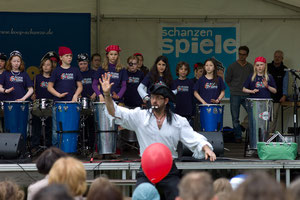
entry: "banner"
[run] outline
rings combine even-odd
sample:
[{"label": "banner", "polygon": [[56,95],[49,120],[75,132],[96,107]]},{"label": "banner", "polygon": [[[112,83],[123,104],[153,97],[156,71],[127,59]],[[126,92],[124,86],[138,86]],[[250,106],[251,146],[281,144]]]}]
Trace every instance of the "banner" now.
[{"label": "banner", "polygon": [[[160,45],[162,48],[162,54],[168,57],[173,78],[176,79],[176,66],[178,62],[183,61],[189,63],[191,71],[188,77],[193,78],[194,77],[193,68],[194,64],[199,62],[204,63],[206,59],[214,57],[215,58],[222,63],[225,69],[237,59],[237,50],[239,46],[239,28],[238,24],[165,24],[161,24],[160,29]],[[225,97],[229,97],[229,89],[227,85]]]},{"label": "banner", "polygon": [[72,49],[73,57],[72,66],[77,66],[77,53],[86,53],[90,54],[90,24],[91,18],[90,14],[84,13],[26,13],[4,12],[0,12],[0,52],[4,52],[8,56],[11,51],[18,50],[22,53],[26,68],[28,73],[31,78],[39,72],[40,59],[49,51],[54,51],[58,52],[58,46],[66,46]]}]

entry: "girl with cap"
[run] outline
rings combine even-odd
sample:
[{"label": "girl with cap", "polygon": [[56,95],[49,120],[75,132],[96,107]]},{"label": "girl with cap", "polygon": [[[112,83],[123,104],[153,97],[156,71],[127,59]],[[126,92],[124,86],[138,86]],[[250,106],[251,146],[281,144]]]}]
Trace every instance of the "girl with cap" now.
[{"label": "girl with cap", "polygon": [[95,100],[96,96],[96,95],[94,92],[92,87],[93,75],[95,71],[89,69],[89,57],[87,53],[79,53],[77,57],[78,65],[83,79],[82,80],[83,89],[81,95],[82,97],[86,97],[92,99],[90,100]]},{"label": "girl with cap", "polygon": [[132,108],[141,106],[143,102],[139,94],[138,93],[137,88],[140,83],[144,78],[144,74],[142,71],[138,70],[138,58],[135,56],[130,56],[129,58],[128,56],[127,62],[128,66],[127,67],[127,76],[128,74],[127,88],[124,97],[124,101],[125,105]]},{"label": "girl with cap", "polygon": [[200,63],[195,63],[194,66],[194,76],[193,80],[195,84],[201,76],[202,77],[204,71],[204,67],[203,63],[199,62]]},{"label": "girl with cap", "polygon": [[149,91],[149,87],[153,84],[162,82],[166,84],[170,89],[173,81],[167,57],[166,57],[162,55],[155,60],[155,62],[150,71],[143,80],[138,87],[138,90],[139,94],[145,103],[149,101],[150,100]]},{"label": "girl with cap", "polygon": [[271,98],[271,93],[275,93],[277,92],[276,85],[275,81],[272,75],[268,74],[266,59],[263,57],[258,57],[255,59],[254,66],[254,73],[248,77],[243,86],[243,92],[250,94],[249,98]]},{"label": "girl with cap", "polygon": [[111,77],[111,82],[115,83],[112,87],[111,93],[113,100],[120,102],[123,102],[123,96],[126,90],[126,82],[128,79],[126,70],[124,69],[123,68],[120,62],[120,58],[119,54],[121,50],[119,46],[117,45],[110,45],[105,48],[106,54],[106,56],[102,65],[95,74],[93,78],[94,78],[92,87],[97,96],[100,98],[100,102],[104,102],[103,94],[102,93],[102,89],[99,90],[98,85],[99,84],[99,80],[104,73],[109,73]]},{"label": "girl with cap", "polygon": [[[41,60],[40,67],[40,71],[41,73],[35,76],[34,81],[34,93],[31,98],[32,100],[41,99],[53,99],[53,95],[47,90],[49,80],[54,67],[53,64],[52,60],[49,58],[45,57]],[[31,144],[32,149],[32,153],[35,153],[38,148],[40,144],[41,133],[42,127],[42,122],[40,117],[35,115],[35,109],[39,109],[34,107],[33,109],[32,122],[32,131],[33,133],[31,143],[32,141],[32,146]],[[46,139],[45,143],[47,147],[51,146],[51,138],[52,120],[52,116],[48,116],[45,121],[46,127],[47,127],[45,137],[46,135]]]},{"label": "girl with cap", "polygon": [[29,76],[28,75],[25,71],[25,67],[24,63],[22,59],[22,54],[18,51],[14,51],[10,53],[10,57],[6,65],[6,72],[5,70],[0,78],[0,92],[5,94],[4,95],[4,99],[8,101],[24,101],[32,95],[33,91],[33,84]]},{"label": "girl with cap", "polygon": [[78,97],[82,91],[82,77],[80,72],[78,68],[75,68],[71,67],[72,57],[73,57],[71,49],[67,47],[59,47],[59,54],[61,62],[61,65],[54,69],[54,70],[50,78],[48,85],[48,91],[54,96],[54,100],[65,101],[70,101],[77,102]]},{"label": "girl with cap", "polygon": [[197,100],[202,104],[211,104],[211,103],[215,104],[219,104],[225,94],[225,85],[223,80],[221,77],[217,76],[217,66],[215,60],[216,59],[210,58],[205,61],[204,66],[204,76],[200,77],[198,81],[196,83],[194,89],[194,95]]}]

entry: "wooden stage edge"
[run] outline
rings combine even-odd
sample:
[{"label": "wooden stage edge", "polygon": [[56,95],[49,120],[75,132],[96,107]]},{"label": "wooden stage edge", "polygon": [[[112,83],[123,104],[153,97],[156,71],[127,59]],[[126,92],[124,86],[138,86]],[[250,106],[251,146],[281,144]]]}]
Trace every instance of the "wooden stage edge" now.
[{"label": "wooden stage edge", "polygon": [[[290,169],[300,169],[300,160],[292,160],[264,161],[253,159],[253,160],[223,158],[215,162],[204,161],[196,162],[176,162],[178,169],[187,170],[212,170],[223,169],[238,170],[236,169],[245,170],[253,170],[258,169],[271,170],[275,170],[276,181],[280,182],[280,176],[282,171],[285,175],[285,182],[287,187],[290,183]],[[112,170],[122,171],[122,180],[135,180],[137,171],[140,167],[140,162],[133,162],[126,160],[113,161],[107,160],[102,160],[91,163],[83,163],[87,171],[91,171]],[[11,172],[37,172],[37,169],[35,163],[18,164],[9,163],[11,164],[0,164],[0,173]]]}]

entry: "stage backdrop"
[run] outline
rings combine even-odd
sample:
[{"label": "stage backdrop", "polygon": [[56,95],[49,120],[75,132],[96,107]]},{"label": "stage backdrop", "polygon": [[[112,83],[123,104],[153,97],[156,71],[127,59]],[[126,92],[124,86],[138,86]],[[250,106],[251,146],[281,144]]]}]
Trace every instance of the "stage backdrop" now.
[{"label": "stage backdrop", "polygon": [[0,12],[0,52],[5,52],[9,57],[9,53],[14,50],[18,50],[22,53],[26,68],[27,71],[31,78],[40,71],[38,69],[42,56],[49,51],[53,50],[58,52],[58,46],[65,46],[70,47],[73,52],[74,58],[73,56],[72,66],[77,66],[77,54],[82,52],[90,54],[90,24],[91,18],[90,14],[83,13],[26,13],[4,12]]},{"label": "stage backdrop", "polygon": [[[176,79],[176,65],[180,60],[189,63],[191,71],[189,78],[194,78],[193,69],[193,65],[198,62],[203,62],[208,58],[214,57],[222,63],[225,69],[237,59],[237,50],[239,46],[239,28],[238,24],[171,24],[173,23],[167,24],[165,23],[160,25],[160,45],[162,48],[162,54],[168,57],[171,68],[173,78]],[[227,87],[225,97],[229,97],[229,88]]]}]

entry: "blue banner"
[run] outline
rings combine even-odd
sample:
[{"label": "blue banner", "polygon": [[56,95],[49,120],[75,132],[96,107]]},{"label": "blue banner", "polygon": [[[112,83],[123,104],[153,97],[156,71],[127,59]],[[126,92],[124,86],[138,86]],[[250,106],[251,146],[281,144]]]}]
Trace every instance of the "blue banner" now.
[{"label": "blue banner", "polygon": [[4,52],[8,56],[11,51],[18,50],[22,53],[27,71],[31,78],[38,73],[38,66],[39,68],[41,58],[49,51],[54,51],[58,52],[58,46],[66,46],[72,49],[74,57],[73,56],[72,66],[77,66],[76,58],[78,53],[86,53],[90,54],[90,24],[91,18],[90,14],[84,13],[24,13],[4,12],[0,12],[0,52]]},{"label": "blue banner", "polygon": [[[171,68],[173,78],[176,78],[176,66],[178,62],[183,61],[189,63],[191,71],[188,77],[193,78],[194,77],[193,70],[193,65],[199,62],[204,63],[205,60],[213,57],[222,63],[225,69],[237,59],[237,51],[239,40],[239,34],[237,25],[216,24],[206,25],[181,25],[163,24],[161,27],[161,38],[162,54],[168,57]],[[227,87],[225,96],[229,98],[229,88]]]}]

